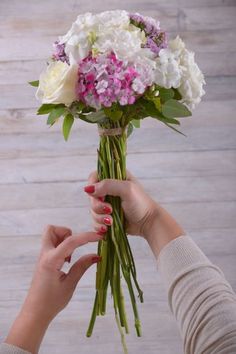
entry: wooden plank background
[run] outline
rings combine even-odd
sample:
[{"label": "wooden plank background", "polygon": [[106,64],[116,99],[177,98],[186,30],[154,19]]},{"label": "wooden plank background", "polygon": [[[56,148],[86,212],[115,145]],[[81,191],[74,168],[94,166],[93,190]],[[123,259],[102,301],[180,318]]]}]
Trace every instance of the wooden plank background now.
[{"label": "wooden plank background", "polygon": [[[35,116],[35,109],[38,104],[34,97],[34,90],[27,85],[27,81],[37,79],[51,50],[51,45],[58,35],[64,34],[79,13],[120,8],[153,16],[160,20],[163,29],[167,29],[170,38],[179,32],[189,48],[196,52],[196,58],[206,77],[206,95],[191,119],[183,119],[182,129],[188,138],[177,135],[152,119],[145,120],[141,130],[137,130],[129,141],[128,167],[142,182],[147,190],[174,215],[213,262],[220,266],[236,291],[235,269],[236,263],[236,130],[235,116],[236,106],[236,20],[236,0],[129,0],[97,0],[69,0],[61,2],[54,0],[1,0],[0,7],[0,220],[0,340],[4,338],[25,296],[40,246],[40,235],[45,224],[50,223],[71,226],[74,231],[87,230],[91,225],[87,198],[82,191],[88,175],[96,166],[96,151],[98,140],[96,128],[79,122],[75,128],[68,143],[63,142],[59,126],[49,130],[45,124],[45,118]],[[91,312],[94,294],[94,267],[81,282],[68,308],[59,315],[51,326],[42,345],[41,353],[71,354],[104,353],[123,353],[111,306],[106,317],[98,319],[92,338],[86,339],[85,334]],[[134,237],[130,239],[137,264],[139,279],[144,291],[145,303],[139,307],[143,328],[143,338],[136,338],[133,328],[127,339],[130,354],[161,354],[182,353],[182,343],[174,320],[168,308],[166,295],[156,269],[156,265],[148,246],[142,239]],[[95,245],[88,245],[76,252],[74,259],[80,255],[95,249]],[[132,329],[132,314],[129,302],[127,306]]]}]

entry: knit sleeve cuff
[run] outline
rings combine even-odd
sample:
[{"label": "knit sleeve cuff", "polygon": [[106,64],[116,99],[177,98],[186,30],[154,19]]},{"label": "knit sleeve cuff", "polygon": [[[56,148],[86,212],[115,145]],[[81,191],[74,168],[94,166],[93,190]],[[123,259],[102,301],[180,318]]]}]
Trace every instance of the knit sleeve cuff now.
[{"label": "knit sleeve cuff", "polygon": [[157,263],[158,269],[167,289],[182,275],[194,269],[201,267],[207,266],[213,267],[223,274],[219,268],[213,265],[191,238],[187,236],[180,236],[167,244],[161,251],[158,258]]},{"label": "knit sleeve cuff", "polygon": [[0,346],[0,354],[32,354],[29,352],[19,348],[12,345],[10,345],[6,343],[2,343]]}]

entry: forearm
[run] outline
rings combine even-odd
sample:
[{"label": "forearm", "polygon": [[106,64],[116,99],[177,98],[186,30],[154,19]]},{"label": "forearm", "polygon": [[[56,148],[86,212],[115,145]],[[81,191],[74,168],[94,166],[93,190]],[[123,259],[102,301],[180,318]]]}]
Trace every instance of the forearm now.
[{"label": "forearm", "polygon": [[37,354],[41,343],[49,324],[48,322],[41,318],[36,318],[32,315],[26,312],[21,311],[14,322],[4,343],[10,344],[23,349],[33,354]]},{"label": "forearm", "polygon": [[155,257],[157,258],[159,254],[163,247],[176,238],[180,236],[185,234],[183,229],[177,222],[165,209],[158,205],[157,204],[154,211],[153,209],[153,213],[150,224],[148,226],[145,237]]},{"label": "forearm", "polygon": [[219,354],[232,353],[236,352],[236,296],[220,269],[213,265],[193,241],[189,236],[182,236],[168,243],[162,250],[159,255],[158,264],[159,271],[168,291],[168,299],[171,310],[178,323],[184,343],[185,353],[192,354],[197,354],[204,353],[208,354],[215,353]]}]

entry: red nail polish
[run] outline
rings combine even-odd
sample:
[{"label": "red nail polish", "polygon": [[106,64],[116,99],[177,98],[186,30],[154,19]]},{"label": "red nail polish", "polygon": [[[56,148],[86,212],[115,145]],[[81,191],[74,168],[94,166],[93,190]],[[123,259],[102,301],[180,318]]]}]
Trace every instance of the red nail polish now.
[{"label": "red nail polish", "polygon": [[97,263],[101,261],[102,257],[98,256],[94,256],[93,258],[92,256],[92,263]]},{"label": "red nail polish", "polygon": [[103,210],[106,214],[111,214],[112,211],[110,207],[106,206],[105,207],[104,205]]},{"label": "red nail polish", "polygon": [[91,193],[89,194],[94,193],[95,189],[95,186],[93,185],[88,185],[90,186],[86,186],[85,185],[84,190],[86,193]]},{"label": "red nail polish", "polygon": [[107,217],[105,217],[104,216],[103,221],[106,225],[111,225],[111,219]]},{"label": "red nail polish", "polygon": [[104,202],[105,198],[106,197],[98,197],[98,199],[102,202]]},{"label": "red nail polish", "polygon": [[71,261],[71,255],[65,258],[66,263],[67,262],[70,263]]},{"label": "red nail polish", "polygon": [[107,228],[105,226],[101,226],[99,231],[97,233],[100,235],[105,235],[103,234],[107,232]]}]

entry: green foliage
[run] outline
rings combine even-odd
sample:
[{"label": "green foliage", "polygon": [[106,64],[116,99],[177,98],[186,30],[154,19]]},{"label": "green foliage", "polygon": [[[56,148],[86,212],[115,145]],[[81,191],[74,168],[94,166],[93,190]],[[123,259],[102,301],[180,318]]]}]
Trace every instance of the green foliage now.
[{"label": "green foliage", "polygon": [[31,86],[36,87],[40,86],[39,85],[39,80],[35,80],[37,81],[32,81],[28,82]]},{"label": "green foliage", "polygon": [[74,118],[72,114],[70,113],[68,113],[64,118],[62,130],[63,130],[63,134],[65,141],[67,141],[70,134],[71,129],[74,122]]},{"label": "green foliage", "polygon": [[172,89],[174,92],[174,97],[173,98],[177,100],[181,100],[182,98],[182,96],[178,90],[179,89],[174,88]]},{"label": "green foliage", "polygon": [[122,109],[121,111],[116,103],[115,105],[110,106],[112,107],[107,107],[103,108],[103,110],[106,116],[112,120],[114,122],[119,121],[123,115]]},{"label": "green foliage", "polygon": [[61,107],[64,107],[65,109],[65,105],[63,104],[44,104],[40,106],[37,112],[37,115],[42,115],[50,113],[53,109]]},{"label": "green foliage", "polygon": [[174,99],[170,99],[163,104],[162,108],[162,112],[164,116],[168,118],[179,117],[187,117],[192,115],[192,114],[188,108],[185,105]]},{"label": "green foliage", "polygon": [[100,123],[104,120],[105,116],[104,112],[101,110],[99,111],[94,112],[84,115],[79,115],[79,116],[81,119],[86,121],[90,123]]},{"label": "green foliage", "polygon": [[175,94],[173,90],[172,89],[168,89],[160,87],[158,87],[159,95],[162,103],[163,103],[173,98]]},{"label": "green foliage", "polygon": [[140,128],[140,120],[136,119],[133,119],[131,122],[134,127],[136,128]]},{"label": "green foliage", "polygon": [[127,137],[129,137],[132,133],[134,129],[133,123],[132,125],[131,121],[128,125],[127,132]]},{"label": "green foliage", "polygon": [[47,123],[48,125],[52,125],[56,122],[59,117],[63,116],[66,112],[66,108],[64,106],[60,107],[61,106],[57,107],[56,107],[51,110],[49,115],[48,118]]}]

